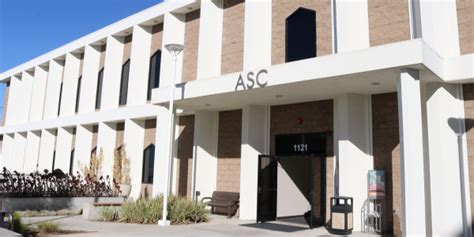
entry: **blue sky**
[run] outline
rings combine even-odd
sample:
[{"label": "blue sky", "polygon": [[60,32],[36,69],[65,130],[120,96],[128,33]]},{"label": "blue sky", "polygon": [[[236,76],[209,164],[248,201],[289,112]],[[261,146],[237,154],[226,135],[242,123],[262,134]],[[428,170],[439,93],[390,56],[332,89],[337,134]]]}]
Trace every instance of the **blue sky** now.
[{"label": "blue sky", "polygon": [[[30,60],[47,52],[121,19],[135,13],[161,2],[161,0],[0,0],[0,72],[3,72],[11,68]],[[4,88],[4,84],[0,83],[0,116],[3,111]]]}]

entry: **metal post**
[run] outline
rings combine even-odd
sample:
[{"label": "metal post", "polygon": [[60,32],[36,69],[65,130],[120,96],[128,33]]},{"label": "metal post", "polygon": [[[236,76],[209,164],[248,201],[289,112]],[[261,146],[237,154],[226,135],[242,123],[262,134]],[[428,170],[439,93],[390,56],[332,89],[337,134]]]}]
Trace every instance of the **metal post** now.
[{"label": "metal post", "polygon": [[173,61],[174,67],[172,77],[172,82],[170,87],[169,112],[168,110],[169,122],[169,142],[168,146],[169,148],[165,166],[166,168],[166,174],[167,172],[165,183],[163,197],[163,207],[162,220],[158,221],[158,225],[163,226],[169,226],[171,221],[167,220],[168,211],[167,207],[168,203],[168,190],[170,171],[169,173],[170,165],[170,161],[173,157],[174,129],[174,92],[176,81],[177,56],[184,48],[182,45],[172,44],[165,45],[165,46],[169,52],[173,54]]}]

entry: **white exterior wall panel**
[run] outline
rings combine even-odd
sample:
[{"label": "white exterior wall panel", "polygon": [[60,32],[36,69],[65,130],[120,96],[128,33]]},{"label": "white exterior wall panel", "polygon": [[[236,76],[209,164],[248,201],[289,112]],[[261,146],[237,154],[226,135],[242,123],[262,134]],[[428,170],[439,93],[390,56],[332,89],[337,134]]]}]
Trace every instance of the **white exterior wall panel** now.
[{"label": "white exterior wall panel", "polygon": [[30,118],[29,116],[30,121],[39,121],[43,119],[43,114],[45,103],[46,90],[48,74],[48,69],[44,66],[35,66],[35,75],[34,77],[32,93],[30,109]]},{"label": "white exterior wall panel", "polygon": [[85,47],[82,77],[80,93],[79,108],[79,113],[89,113],[95,111],[95,107],[97,88],[99,70],[100,63],[101,51],[100,50],[101,46],[86,45]]}]

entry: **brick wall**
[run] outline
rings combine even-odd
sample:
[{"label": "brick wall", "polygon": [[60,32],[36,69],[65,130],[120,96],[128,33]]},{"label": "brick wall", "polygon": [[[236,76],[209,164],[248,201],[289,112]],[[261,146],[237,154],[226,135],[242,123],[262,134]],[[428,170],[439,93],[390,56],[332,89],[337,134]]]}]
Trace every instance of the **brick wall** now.
[{"label": "brick wall", "polygon": [[217,190],[219,191],[240,192],[240,168],[241,146],[242,122],[242,110],[234,110],[230,111],[223,111],[219,113],[218,143],[217,159]]},{"label": "brick wall", "polygon": [[317,37],[316,41],[317,51],[317,56],[327,55],[332,53],[332,35],[331,2],[330,0],[308,1],[310,0],[274,0],[272,3],[272,64],[279,64],[285,62],[285,19],[300,7],[311,9],[316,11],[316,33]]},{"label": "brick wall", "polygon": [[104,67],[105,61],[105,55],[106,49],[106,45],[103,45],[101,48],[100,60],[99,65],[99,70],[100,70]]},{"label": "brick wall", "polygon": [[124,122],[121,122],[116,124],[116,138],[115,147],[117,148],[123,145],[124,137]]},{"label": "brick wall", "polygon": [[124,40],[124,44],[123,59],[123,63],[125,63],[129,58],[130,60],[131,48],[132,35],[128,35],[130,36],[126,36]]},{"label": "brick wall", "polygon": [[369,31],[370,39],[370,46],[376,46],[401,41],[410,40],[410,27],[409,22],[408,1],[404,0],[368,0]]},{"label": "brick wall", "polygon": [[[270,127],[271,143],[271,154],[275,154],[275,135],[282,134],[307,133],[333,132],[333,100],[326,100],[324,101],[319,101],[295,104],[272,106],[271,109],[271,123]],[[326,181],[326,220],[329,220],[330,206],[330,199],[333,195],[334,183],[333,169],[334,165],[333,138],[332,134],[327,136],[326,141],[326,171],[325,175]],[[318,204],[320,195],[322,190],[315,188],[315,196],[316,212],[318,213],[320,206]],[[318,188],[321,178],[321,174],[315,174],[316,181],[315,183]],[[320,164],[315,164],[315,168],[321,170]],[[298,125],[297,120],[301,119],[302,123]]]},{"label": "brick wall", "polygon": [[389,93],[383,94],[372,95],[372,119],[373,141],[374,169],[385,171],[386,206],[386,210],[387,231],[397,236],[401,236],[401,220],[402,216],[401,197],[400,154],[399,134],[397,93]]},{"label": "brick wall", "polygon": [[92,129],[93,136],[92,137],[92,149],[93,149],[97,146],[98,130],[98,125],[94,125]]},{"label": "brick wall", "polygon": [[244,0],[224,0],[223,32],[222,41],[221,73],[221,74],[225,74],[235,72],[242,71],[243,67],[243,52],[244,30],[245,8]]},{"label": "brick wall", "polygon": [[199,36],[200,14],[200,10],[196,10],[185,15],[185,34],[184,45],[185,49],[183,52],[183,73],[182,82],[193,81],[191,80],[196,80],[197,74],[197,66],[198,52]]},{"label": "brick wall", "polygon": [[177,178],[176,182],[177,186],[176,189],[178,195],[190,197],[192,196],[191,190],[192,186],[192,169],[194,137],[194,115],[190,115],[186,116],[181,116],[179,119],[179,127],[178,131],[177,131],[179,135],[177,141],[178,145],[177,150]]},{"label": "brick wall", "polygon": [[[465,109],[466,125],[465,123],[466,128],[468,151],[468,159],[469,181],[470,185],[471,207],[471,215],[474,216],[474,84],[463,84],[463,89],[464,105]],[[474,220],[472,224],[474,227]]]},{"label": "brick wall", "polygon": [[460,50],[461,54],[465,54],[474,53],[474,0],[457,0],[457,10],[458,24],[459,36]]},{"label": "brick wall", "polygon": [[163,24],[158,24],[152,27],[152,39],[150,51],[150,56],[152,56],[157,50],[161,50],[162,46],[163,25]]},{"label": "brick wall", "polygon": [[156,119],[145,120],[145,127],[144,146],[143,150],[151,144],[155,144],[156,128]]},{"label": "brick wall", "polygon": [[8,82],[6,83],[4,99],[4,104],[2,116],[2,120],[1,122],[2,126],[5,126],[6,116],[7,116],[8,102],[9,96],[10,82]]}]

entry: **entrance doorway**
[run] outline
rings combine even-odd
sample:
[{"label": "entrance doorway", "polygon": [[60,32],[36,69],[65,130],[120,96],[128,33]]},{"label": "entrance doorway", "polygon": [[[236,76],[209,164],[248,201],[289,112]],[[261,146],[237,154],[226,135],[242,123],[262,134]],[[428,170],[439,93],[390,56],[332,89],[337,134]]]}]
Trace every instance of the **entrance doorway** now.
[{"label": "entrance doorway", "polygon": [[284,134],[275,136],[275,151],[276,155],[272,156],[264,155],[260,155],[258,161],[258,173],[257,222],[262,222],[273,221],[279,218],[303,216],[310,228],[321,226],[325,224],[326,202],[326,182],[325,178],[326,168],[326,133],[309,133],[307,134]]}]

